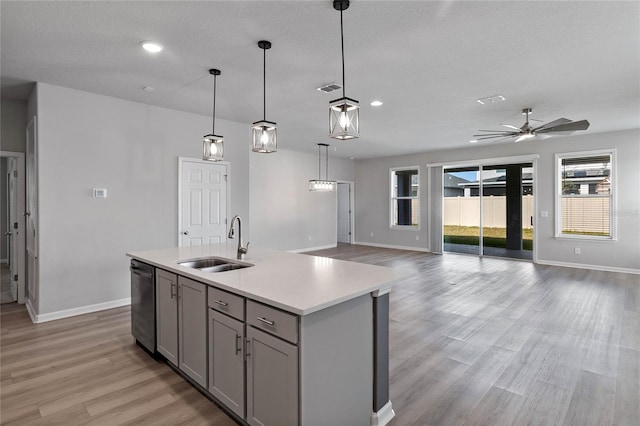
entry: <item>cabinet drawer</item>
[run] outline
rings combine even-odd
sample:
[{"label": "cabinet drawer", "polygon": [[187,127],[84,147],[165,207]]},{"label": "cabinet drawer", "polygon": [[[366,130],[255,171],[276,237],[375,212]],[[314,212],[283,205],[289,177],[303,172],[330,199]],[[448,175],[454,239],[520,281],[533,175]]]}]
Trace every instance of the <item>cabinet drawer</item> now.
[{"label": "cabinet drawer", "polygon": [[213,309],[226,314],[241,321],[244,321],[244,298],[222,290],[212,287],[208,287],[208,306]]},{"label": "cabinet drawer", "polygon": [[277,336],[294,344],[298,344],[298,316],[284,312],[266,305],[249,300],[247,300],[247,323],[257,328]]}]

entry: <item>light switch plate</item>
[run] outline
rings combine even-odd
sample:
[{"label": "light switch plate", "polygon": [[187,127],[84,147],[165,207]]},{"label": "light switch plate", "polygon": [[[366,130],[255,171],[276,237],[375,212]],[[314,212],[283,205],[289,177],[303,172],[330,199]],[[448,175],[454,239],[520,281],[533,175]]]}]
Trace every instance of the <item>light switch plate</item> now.
[{"label": "light switch plate", "polygon": [[105,188],[94,188],[93,191],[93,197],[96,198],[107,198],[107,189]]},{"label": "light switch plate", "polygon": [[540,217],[546,218],[547,216],[548,218],[548,211],[540,211]]}]

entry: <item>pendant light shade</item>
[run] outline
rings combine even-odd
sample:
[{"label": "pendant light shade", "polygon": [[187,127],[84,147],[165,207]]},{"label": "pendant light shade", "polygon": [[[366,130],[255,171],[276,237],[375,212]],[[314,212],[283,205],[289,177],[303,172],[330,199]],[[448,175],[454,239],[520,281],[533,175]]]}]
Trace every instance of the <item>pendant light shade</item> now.
[{"label": "pendant light shade", "polygon": [[[328,179],[328,149],[329,145],[322,143],[318,143],[318,154],[319,158],[318,163],[318,179],[310,180],[309,183],[309,190],[317,192],[327,192],[336,191],[337,183],[336,181],[332,181]],[[321,150],[323,146],[325,149],[326,162],[325,171],[325,179],[321,179]]]},{"label": "pendant light shade", "polygon": [[266,118],[266,50],[271,48],[271,42],[264,40],[258,41],[258,47],[263,50],[263,120],[253,123],[252,130],[252,151],[260,153],[271,153],[277,151],[277,127],[275,122],[267,121]]},{"label": "pendant light shade", "polygon": [[221,74],[221,71],[217,69],[210,69],[209,73],[214,76],[213,95],[213,115],[212,130],[211,134],[205,135],[203,138],[203,159],[211,161],[222,161],[224,157],[224,140],[223,136],[215,135],[215,122],[216,100],[216,83],[217,76]]},{"label": "pendant light shade", "polygon": [[333,8],[340,11],[340,20],[341,36],[343,95],[342,98],[331,101],[329,107],[329,136],[334,139],[345,140],[353,139],[359,137],[359,101],[346,97],[345,80],[344,47],[343,22],[343,11],[347,9],[350,4],[349,0],[333,0]]}]

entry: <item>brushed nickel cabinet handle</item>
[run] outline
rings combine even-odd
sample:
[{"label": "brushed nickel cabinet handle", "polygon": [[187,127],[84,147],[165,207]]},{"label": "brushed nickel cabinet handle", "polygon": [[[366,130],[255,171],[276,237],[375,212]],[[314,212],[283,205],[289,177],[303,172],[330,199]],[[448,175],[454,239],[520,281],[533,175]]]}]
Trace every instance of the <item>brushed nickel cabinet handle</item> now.
[{"label": "brushed nickel cabinet handle", "polygon": [[218,300],[214,300],[215,303],[221,306],[226,306],[224,307],[228,306],[228,303],[223,301]]},{"label": "brushed nickel cabinet handle", "polygon": [[272,321],[262,317],[257,317],[257,320],[266,324],[271,325],[269,326],[273,326],[275,325],[275,321]]}]

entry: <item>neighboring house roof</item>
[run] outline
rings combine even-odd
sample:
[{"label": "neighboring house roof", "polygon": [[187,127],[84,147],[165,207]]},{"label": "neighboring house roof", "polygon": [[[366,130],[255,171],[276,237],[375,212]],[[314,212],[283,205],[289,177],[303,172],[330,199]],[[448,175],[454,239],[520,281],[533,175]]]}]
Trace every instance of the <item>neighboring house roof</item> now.
[{"label": "neighboring house roof", "polygon": [[445,174],[444,177],[444,187],[447,188],[459,188],[463,187],[464,184],[469,183],[469,181],[465,179],[449,174]]}]

